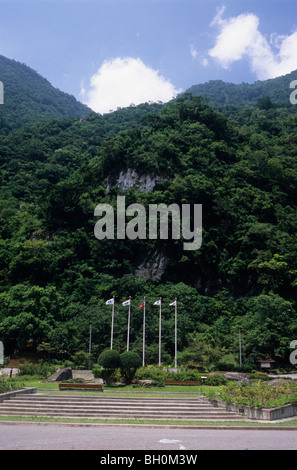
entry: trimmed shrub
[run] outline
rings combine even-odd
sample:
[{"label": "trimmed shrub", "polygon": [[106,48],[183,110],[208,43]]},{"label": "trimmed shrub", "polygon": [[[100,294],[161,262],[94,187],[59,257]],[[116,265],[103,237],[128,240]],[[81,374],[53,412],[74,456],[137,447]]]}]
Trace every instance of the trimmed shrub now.
[{"label": "trimmed shrub", "polygon": [[114,350],[106,349],[99,356],[98,360],[98,364],[107,369],[116,369],[120,367],[121,363],[120,355],[118,351]]},{"label": "trimmed shrub", "polygon": [[137,370],[141,365],[142,363],[141,357],[135,352],[131,352],[127,351],[129,352],[125,352],[120,355],[121,364],[120,368],[121,370],[121,374],[126,384],[131,384]]},{"label": "trimmed shrub", "polygon": [[118,351],[114,350],[107,349],[100,354],[98,360],[98,364],[103,368],[96,368],[93,370],[94,376],[98,378],[102,378],[105,383],[109,385],[114,381],[116,372],[119,367],[120,367],[121,363],[120,355]]}]

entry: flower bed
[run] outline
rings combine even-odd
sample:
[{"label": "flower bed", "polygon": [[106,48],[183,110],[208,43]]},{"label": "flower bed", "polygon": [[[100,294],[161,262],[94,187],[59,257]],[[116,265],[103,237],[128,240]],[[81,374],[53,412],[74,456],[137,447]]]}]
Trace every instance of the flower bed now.
[{"label": "flower bed", "polygon": [[260,409],[281,407],[288,405],[297,405],[297,383],[293,381],[284,382],[280,385],[276,386],[271,385],[269,382],[258,382],[252,385],[248,385],[244,383],[231,383],[226,386],[222,386],[219,397],[225,404],[231,404],[242,406],[249,406]]}]

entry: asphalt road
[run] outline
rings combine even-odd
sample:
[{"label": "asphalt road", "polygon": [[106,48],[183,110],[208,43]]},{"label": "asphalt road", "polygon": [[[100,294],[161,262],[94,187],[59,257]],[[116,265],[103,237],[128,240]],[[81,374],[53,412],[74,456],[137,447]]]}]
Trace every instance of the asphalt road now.
[{"label": "asphalt road", "polygon": [[139,450],[183,452],[207,450],[297,450],[297,430],[261,430],[199,429],[179,429],[114,426],[81,426],[21,424],[0,424],[0,450],[97,450],[110,451],[121,450],[128,451]]}]

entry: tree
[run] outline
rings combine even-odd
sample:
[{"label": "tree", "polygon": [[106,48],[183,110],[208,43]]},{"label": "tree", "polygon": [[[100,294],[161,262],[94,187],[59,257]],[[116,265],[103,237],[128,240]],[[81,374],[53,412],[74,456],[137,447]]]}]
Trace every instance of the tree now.
[{"label": "tree", "polygon": [[267,295],[262,294],[249,299],[247,303],[248,311],[246,315],[236,320],[234,327],[241,329],[243,351],[244,357],[251,361],[255,361],[263,358],[270,357],[282,362],[288,360],[290,352],[290,343],[296,335],[296,322],[297,316],[292,304],[276,294],[271,293]]},{"label": "tree", "polygon": [[142,361],[141,357],[135,352],[130,352],[129,351],[122,353],[120,356],[121,365],[120,367],[122,376],[124,379],[126,384],[131,384],[136,372],[139,367],[141,367]]},{"label": "tree", "polygon": [[25,284],[17,284],[7,291],[0,294],[0,328],[1,336],[7,344],[8,348],[16,346],[20,348],[24,347],[29,340],[33,340],[35,347],[42,342],[47,342],[59,319],[60,311],[63,306],[63,299],[54,286],[41,287],[37,286],[29,286]]},{"label": "tree", "polygon": [[120,367],[121,363],[120,354],[118,351],[114,350],[106,349],[99,355],[98,362],[99,365],[102,366],[101,372],[101,376],[104,381],[109,385],[114,379],[114,377],[116,370]]}]

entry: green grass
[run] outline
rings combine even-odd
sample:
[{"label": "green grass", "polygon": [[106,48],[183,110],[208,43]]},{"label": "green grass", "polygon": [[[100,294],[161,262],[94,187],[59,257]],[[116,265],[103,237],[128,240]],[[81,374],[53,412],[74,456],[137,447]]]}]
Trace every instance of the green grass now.
[{"label": "green grass", "polygon": [[36,416],[32,417],[16,416],[0,416],[0,421],[42,423],[48,423],[91,424],[96,424],[107,425],[111,424],[122,425],[143,425],[147,426],[151,425],[166,426],[184,426],[195,427],[199,426],[216,427],[263,427],[277,427],[275,428],[297,427],[297,419],[295,418],[287,421],[270,423],[254,421],[216,421],[196,420],[162,420],[128,419],[84,418],[66,418],[40,417]]},{"label": "green grass", "polygon": [[[159,395],[161,396],[165,394],[178,394],[182,393],[184,394],[205,395],[211,391],[215,393],[221,388],[218,386],[209,386],[205,385],[197,386],[183,386],[167,385],[163,387],[154,387],[146,388],[136,387],[132,385],[117,385],[109,386],[103,385],[103,391],[108,392],[108,396],[117,395],[126,396],[126,395],[130,396]],[[31,380],[26,378],[23,382],[25,387],[36,387],[39,391],[56,392],[60,394],[69,393],[69,391],[60,391],[59,386],[57,382],[46,382],[42,379],[33,379]],[[71,394],[77,393],[90,394],[101,394],[102,392],[71,390]]]}]

